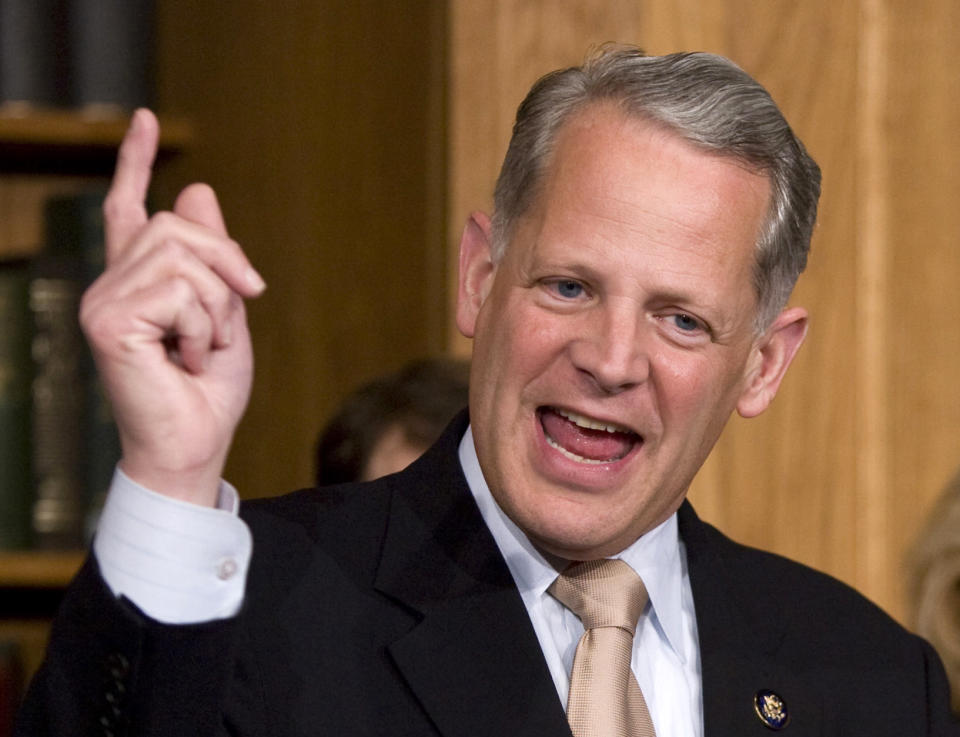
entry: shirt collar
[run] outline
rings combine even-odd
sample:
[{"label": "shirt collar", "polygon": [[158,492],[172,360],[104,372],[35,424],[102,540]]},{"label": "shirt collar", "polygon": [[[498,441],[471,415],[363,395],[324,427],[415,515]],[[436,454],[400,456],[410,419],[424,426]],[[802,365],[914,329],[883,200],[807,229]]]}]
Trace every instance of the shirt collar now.
[{"label": "shirt collar", "polygon": [[[626,561],[642,579],[647,590],[652,610],[665,637],[676,654],[683,660],[682,635],[682,567],[677,519],[675,513],[657,527],[649,531],[615,557]],[[485,522],[497,544],[522,595],[543,595],[556,577],[558,572],[533,545],[527,537],[503,511],[491,494],[477,458],[471,427],[468,427],[459,446],[459,459],[469,486]]]}]

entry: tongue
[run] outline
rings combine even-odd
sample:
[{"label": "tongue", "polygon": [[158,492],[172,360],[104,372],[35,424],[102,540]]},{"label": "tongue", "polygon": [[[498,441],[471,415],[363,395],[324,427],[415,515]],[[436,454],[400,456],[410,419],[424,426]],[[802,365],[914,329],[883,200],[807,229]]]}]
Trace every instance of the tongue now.
[{"label": "tongue", "polygon": [[637,439],[636,434],[623,432],[608,432],[604,430],[594,430],[581,427],[561,416],[552,410],[546,409],[541,412],[541,421],[545,432],[554,442],[570,452],[587,459],[601,461],[616,460],[627,454]]}]

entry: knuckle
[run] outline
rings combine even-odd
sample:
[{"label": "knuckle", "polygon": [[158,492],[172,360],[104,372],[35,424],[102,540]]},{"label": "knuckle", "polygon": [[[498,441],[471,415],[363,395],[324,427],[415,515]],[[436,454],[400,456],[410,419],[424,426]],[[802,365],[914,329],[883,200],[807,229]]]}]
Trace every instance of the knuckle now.
[{"label": "knuckle", "polygon": [[192,284],[185,276],[177,274],[171,277],[167,283],[167,289],[169,298],[178,304],[187,305],[198,302],[198,296]]},{"label": "knuckle", "polygon": [[188,257],[190,250],[181,240],[171,236],[163,238],[159,244],[160,249],[163,254],[174,262],[174,264],[182,267],[184,259]]},{"label": "knuckle", "polygon": [[97,319],[99,308],[103,301],[100,297],[100,288],[101,280],[98,280],[85,290],[81,296],[78,311],[78,316],[81,326],[92,322]]},{"label": "knuckle", "polygon": [[95,346],[103,346],[109,344],[118,332],[116,313],[108,309],[104,309],[101,302],[92,298],[84,297],[81,302],[80,315],[80,325],[83,332],[91,344]]},{"label": "knuckle", "polygon": [[205,286],[200,294],[200,300],[204,306],[212,311],[218,312],[222,312],[228,309],[230,302],[230,291],[226,286],[221,283],[214,283]]},{"label": "knuckle", "polygon": [[116,191],[110,191],[104,199],[102,206],[102,210],[105,220],[112,221],[121,218],[125,212],[125,208],[120,197]]},{"label": "knuckle", "polygon": [[178,219],[176,215],[169,211],[158,211],[151,218],[151,224],[156,228],[164,230],[174,227]]}]

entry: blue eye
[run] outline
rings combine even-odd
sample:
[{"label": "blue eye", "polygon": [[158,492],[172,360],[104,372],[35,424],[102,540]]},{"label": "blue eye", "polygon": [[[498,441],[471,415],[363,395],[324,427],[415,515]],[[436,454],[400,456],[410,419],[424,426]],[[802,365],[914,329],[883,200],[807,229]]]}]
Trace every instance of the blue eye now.
[{"label": "blue eye", "polygon": [[693,331],[698,330],[701,328],[699,321],[689,315],[682,313],[680,313],[673,316],[674,321],[677,327],[684,331]]},{"label": "blue eye", "polygon": [[583,287],[579,282],[572,280],[563,280],[555,283],[555,289],[560,296],[566,299],[574,299],[580,296],[583,292]]}]

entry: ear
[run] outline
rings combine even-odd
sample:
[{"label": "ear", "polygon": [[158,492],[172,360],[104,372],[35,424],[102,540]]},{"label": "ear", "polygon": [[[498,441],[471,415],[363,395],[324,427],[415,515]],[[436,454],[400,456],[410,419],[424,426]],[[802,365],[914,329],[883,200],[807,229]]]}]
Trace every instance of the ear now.
[{"label": "ear", "polygon": [[737,403],[737,412],[745,418],[755,417],[764,411],[772,401],[788,368],[805,337],[808,326],[808,314],[803,308],[792,308],[782,312],[755,345],[748,370],[745,388]]},{"label": "ear", "polygon": [[458,328],[464,336],[470,338],[474,336],[477,319],[481,308],[492,286],[496,267],[493,261],[492,246],[492,230],[490,218],[483,212],[474,212],[468,219],[462,235],[459,250],[459,269],[456,319]]}]

